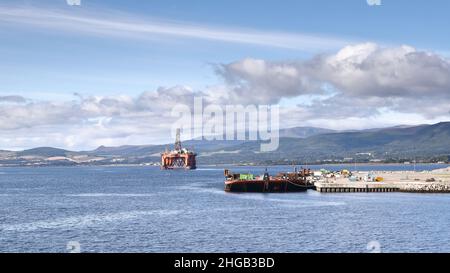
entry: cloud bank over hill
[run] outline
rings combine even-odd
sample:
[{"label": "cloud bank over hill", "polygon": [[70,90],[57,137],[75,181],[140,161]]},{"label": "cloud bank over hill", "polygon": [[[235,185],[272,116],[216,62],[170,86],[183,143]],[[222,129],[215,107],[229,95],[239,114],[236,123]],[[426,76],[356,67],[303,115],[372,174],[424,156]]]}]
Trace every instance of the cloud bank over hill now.
[{"label": "cloud bank over hill", "polygon": [[74,149],[87,149],[102,145],[142,144],[167,142],[171,125],[176,118],[171,116],[171,109],[178,104],[192,105],[194,97],[202,96],[206,104],[281,104],[281,119],[283,127],[304,126],[315,126],[336,129],[367,128],[403,124],[431,123],[450,119],[450,61],[435,53],[418,50],[409,46],[383,47],[373,43],[365,43],[347,46],[333,54],[317,55],[305,60],[273,61],[248,58],[225,64],[218,64],[214,68],[220,81],[217,85],[206,87],[202,90],[194,90],[187,86],[160,87],[156,90],[144,92],[137,96],[124,95],[116,96],[106,96],[75,94],[72,100],[58,101],[29,99],[19,94],[0,96],[0,147],[16,149],[49,145]]}]

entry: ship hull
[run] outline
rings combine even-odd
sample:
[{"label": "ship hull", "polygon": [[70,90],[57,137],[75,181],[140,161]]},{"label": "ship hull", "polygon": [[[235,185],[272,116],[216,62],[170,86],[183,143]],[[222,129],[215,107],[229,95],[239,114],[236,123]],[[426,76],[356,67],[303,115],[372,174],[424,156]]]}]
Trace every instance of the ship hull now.
[{"label": "ship hull", "polygon": [[268,193],[273,193],[296,192],[303,192],[308,190],[308,186],[286,180],[273,180],[265,181],[261,180],[257,181],[253,180],[252,181],[240,180],[225,181],[225,191],[230,192],[245,192]]},{"label": "ship hull", "polygon": [[195,170],[196,168],[196,166],[194,165],[192,166],[184,166],[180,167],[166,166],[161,166],[161,170]]},{"label": "ship hull", "polygon": [[172,170],[179,169],[192,170],[196,169],[196,154],[192,153],[184,153],[186,154],[178,153],[173,153],[167,152],[169,153],[163,153],[161,157],[161,169],[166,170]]}]

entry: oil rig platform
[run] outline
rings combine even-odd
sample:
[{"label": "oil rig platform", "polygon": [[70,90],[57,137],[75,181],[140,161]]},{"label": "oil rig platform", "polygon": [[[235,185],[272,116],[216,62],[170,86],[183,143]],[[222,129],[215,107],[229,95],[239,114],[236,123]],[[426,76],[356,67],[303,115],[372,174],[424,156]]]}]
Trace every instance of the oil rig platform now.
[{"label": "oil rig platform", "polygon": [[196,153],[187,149],[182,148],[181,144],[180,135],[180,129],[177,128],[175,145],[174,150],[170,151],[168,149],[163,153],[161,153],[161,169],[167,170],[176,169],[186,169],[190,170],[192,169],[196,169]]}]

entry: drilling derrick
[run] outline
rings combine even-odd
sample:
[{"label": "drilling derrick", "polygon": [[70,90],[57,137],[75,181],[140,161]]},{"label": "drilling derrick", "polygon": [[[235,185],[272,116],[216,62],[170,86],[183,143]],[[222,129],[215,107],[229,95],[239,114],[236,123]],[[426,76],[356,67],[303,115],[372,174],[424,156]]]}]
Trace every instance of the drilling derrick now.
[{"label": "drilling derrick", "polygon": [[175,151],[180,151],[182,150],[181,143],[180,135],[180,131],[179,127],[176,131],[176,136],[175,147]]},{"label": "drilling derrick", "polygon": [[166,150],[165,152],[161,154],[161,168],[166,170],[175,169],[196,169],[196,155],[194,152],[182,147],[180,133],[180,129],[177,129],[176,134],[176,138],[174,148],[174,150],[170,151]]}]

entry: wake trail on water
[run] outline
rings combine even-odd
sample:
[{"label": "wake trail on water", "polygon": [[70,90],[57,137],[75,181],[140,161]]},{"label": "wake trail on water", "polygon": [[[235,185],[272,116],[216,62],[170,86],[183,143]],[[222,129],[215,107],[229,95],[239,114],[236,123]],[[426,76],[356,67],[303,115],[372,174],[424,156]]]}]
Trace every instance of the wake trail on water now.
[{"label": "wake trail on water", "polygon": [[344,202],[320,201],[307,200],[291,199],[273,198],[261,193],[226,193],[223,189],[211,188],[204,188],[200,187],[201,183],[194,183],[188,186],[182,186],[178,187],[179,189],[193,191],[200,193],[206,193],[217,194],[232,198],[247,200],[251,200],[269,202],[278,203],[284,205],[289,205],[289,207],[310,207],[333,206],[342,206],[347,204]]},{"label": "wake trail on water", "polygon": [[291,208],[291,206],[300,207],[309,207],[330,206],[339,206],[346,205],[346,203],[344,202],[340,202],[318,201],[309,200],[289,199],[285,199],[268,197],[263,195],[243,194],[230,194],[230,196],[233,196],[239,198],[239,199],[252,200],[268,202],[271,202],[283,204],[288,204]]},{"label": "wake trail on water", "polygon": [[81,194],[66,194],[66,196],[73,197],[151,197],[156,195],[154,194],[148,194],[128,193],[83,193]]},{"label": "wake trail on water", "polygon": [[208,186],[204,184],[201,186],[202,184],[200,183],[194,183],[188,186],[178,186],[177,188],[181,190],[194,191],[197,193],[208,193],[222,195],[226,195],[226,193],[223,189],[213,188]]},{"label": "wake trail on water", "polygon": [[173,216],[181,213],[183,211],[177,210],[155,210],[151,211],[131,211],[114,213],[104,214],[95,214],[80,216],[76,216],[56,219],[48,221],[38,221],[29,223],[7,224],[0,225],[0,231],[5,232],[30,232],[43,229],[70,229],[83,228],[92,226],[101,225],[108,223],[137,219],[146,216]]}]

